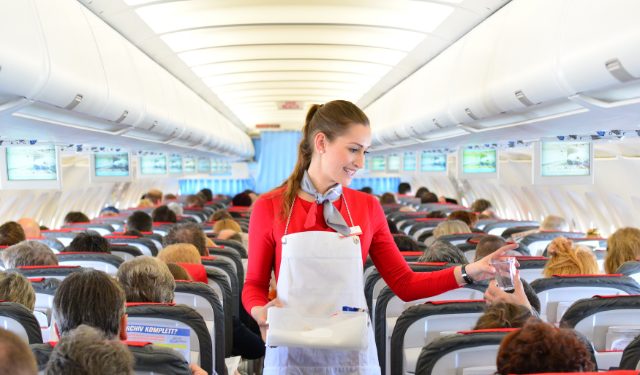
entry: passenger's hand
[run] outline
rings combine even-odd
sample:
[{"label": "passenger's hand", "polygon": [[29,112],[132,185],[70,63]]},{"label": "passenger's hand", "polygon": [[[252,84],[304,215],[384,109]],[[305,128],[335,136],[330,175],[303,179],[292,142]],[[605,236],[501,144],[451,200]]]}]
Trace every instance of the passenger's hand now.
[{"label": "passenger's hand", "polygon": [[262,306],[256,306],[251,309],[251,314],[254,320],[258,323],[263,341],[266,342],[266,333],[268,328],[267,319],[267,310],[271,307],[283,307],[283,305],[278,298],[277,298]]},{"label": "passenger's hand", "polygon": [[475,262],[471,263],[466,266],[466,271],[469,276],[474,280],[481,280],[488,279],[493,277],[495,273],[495,269],[491,263],[493,259],[498,258],[502,256],[508,251],[516,249],[518,246],[518,244],[507,244],[494,252]]},{"label": "passenger's hand", "polygon": [[191,371],[192,375],[208,375],[208,373],[202,369],[202,368],[195,364],[191,364],[189,367]]},{"label": "passenger's hand", "polygon": [[519,271],[516,271],[514,278],[514,293],[507,293],[498,286],[496,281],[492,280],[489,285],[484,294],[487,304],[492,304],[501,302],[515,304],[524,306],[531,310],[531,306],[525,293],[523,285],[519,275]]}]

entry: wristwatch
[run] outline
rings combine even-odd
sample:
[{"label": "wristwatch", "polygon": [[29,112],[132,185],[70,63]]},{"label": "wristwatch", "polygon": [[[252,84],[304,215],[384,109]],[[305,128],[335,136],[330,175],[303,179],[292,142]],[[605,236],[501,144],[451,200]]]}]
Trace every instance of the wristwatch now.
[{"label": "wristwatch", "polygon": [[474,280],[467,274],[466,269],[466,265],[462,265],[461,268],[461,275],[466,284],[468,284],[469,285],[474,283]]}]

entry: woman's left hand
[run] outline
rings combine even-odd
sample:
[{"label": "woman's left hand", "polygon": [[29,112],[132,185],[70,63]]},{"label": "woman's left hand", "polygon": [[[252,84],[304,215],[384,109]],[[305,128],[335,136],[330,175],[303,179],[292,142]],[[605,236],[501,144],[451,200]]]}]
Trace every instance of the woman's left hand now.
[{"label": "woman's left hand", "polygon": [[516,249],[518,246],[518,244],[514,243],[512,244],[508,244],[500,248],[494,252],[475,262],[471,263],[466,266],[466,272],[473,280],[477,281],[492,278],[495,273],[495,269],[492,264],[492,260],[501,257],[505,255],[505,252]]}]

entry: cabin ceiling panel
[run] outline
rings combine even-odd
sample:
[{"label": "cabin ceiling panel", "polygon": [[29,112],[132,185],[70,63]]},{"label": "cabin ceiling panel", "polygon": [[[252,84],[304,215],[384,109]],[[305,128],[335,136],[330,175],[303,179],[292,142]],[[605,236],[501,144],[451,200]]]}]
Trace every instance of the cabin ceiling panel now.
[{"label": "cabin ceiling panel", "polygon": [[[301,124],[309,104],[337,99],[351,100],[364,106],[408,76],[510,0],[310,0],[303,2],[296,0],[175,0],[78,0],[199,94],[233,122],[252,127],[259,123]],[[294,102],[300,110],[278,109],[280,102]]]}]

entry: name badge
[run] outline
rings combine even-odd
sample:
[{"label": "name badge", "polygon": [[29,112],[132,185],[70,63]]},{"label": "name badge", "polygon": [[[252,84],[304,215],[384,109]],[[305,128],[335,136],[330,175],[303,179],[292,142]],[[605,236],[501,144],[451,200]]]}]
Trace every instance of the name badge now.
[{"label": "name badge", "polygon": [[362,231],[360,227],[361,226],[354,226],[349,228],[350,232],[348,235],[340,235],[341,238],[352,237],[356,237],[360,235],[362,235]]}]

